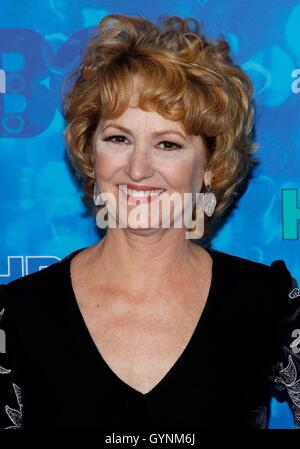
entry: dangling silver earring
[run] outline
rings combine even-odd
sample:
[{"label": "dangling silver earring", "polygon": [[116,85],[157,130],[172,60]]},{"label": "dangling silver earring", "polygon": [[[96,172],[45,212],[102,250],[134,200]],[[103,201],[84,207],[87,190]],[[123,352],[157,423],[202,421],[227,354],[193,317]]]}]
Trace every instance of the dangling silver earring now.
[{"label": "dangling silver earring", "polygon": [[101,196],[98,185],[97,181],[96,179],[94,186],[94,191],[93,195],[94,203],[96,206],[103,204],[101,198]]},{"label": "dangling silver earring", "polygon": [[213,214],[214,213],[217,202],[215,194],[211,191],[211,184],[209,184],[209,187],[206,187],[207,190],[203,198],[203,209],[205,213],[208,217],[211,217]]}]

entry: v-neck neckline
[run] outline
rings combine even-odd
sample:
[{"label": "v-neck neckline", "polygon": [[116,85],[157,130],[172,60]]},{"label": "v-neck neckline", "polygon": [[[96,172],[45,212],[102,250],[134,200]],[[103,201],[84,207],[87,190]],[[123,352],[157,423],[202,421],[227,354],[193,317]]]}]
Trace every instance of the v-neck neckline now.
[{"label": "v-neck neckline", "polygon": [[212,258],[212,266],[211,281],[206,301],[190,339],[181,353],[169,370],[154,387],[146,393],[143,393],[128,384],[119,377],[106,362],[98,348],[91,334],[84,318],[81,312],[73,287],[71,273],[71,261],[75,255],[87,248],[83,247],[74,251],[64,258],[61,262],[65,262],[68,294],[67,296],[70,300],[70,305],[71,309],[87,345],[92,349],[92,352],[95,356],[95,360],[99,360],[103,368],[119,387],[126,390],[137,398],[145,398],[153,395],[164,386],[168,384],[168,380],[180,370],[180,366],[184,366],[184,361],[192,351],[201,334],[205,331],[207,322],[215,303],[215,294],[217,283],[216,277],[218,268],[217,257],[218,250],[210,248],[205,248]]}]

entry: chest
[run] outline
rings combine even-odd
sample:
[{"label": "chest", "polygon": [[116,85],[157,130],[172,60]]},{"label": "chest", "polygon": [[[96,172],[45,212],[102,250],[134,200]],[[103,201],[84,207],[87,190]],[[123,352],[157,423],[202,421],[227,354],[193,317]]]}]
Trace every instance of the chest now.
[{"label": "chest", "polygon": [[187,297],[183,296],[174,298],[167,295],[163,298],[129,298],[102,289],[101,295],[94,296],[91,292],[87,302],[86,296],[77,291],[77,298],[81,313],[89,332],[90,336],[104,361],[115,375],[116,375],[124,382],[142,393],[146,393],[156,386],[172,368],[181,355],[187,348],[203,311],[206,297],[197,294]]}]

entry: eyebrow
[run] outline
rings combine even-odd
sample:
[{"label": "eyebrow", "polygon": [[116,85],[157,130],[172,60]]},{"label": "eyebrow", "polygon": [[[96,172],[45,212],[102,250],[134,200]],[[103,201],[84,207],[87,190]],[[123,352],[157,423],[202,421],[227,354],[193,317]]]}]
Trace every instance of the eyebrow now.
[{"label": "eyebrow", "polygon": [[[176,134],[180,136],[185,140],[186,140],[189,138],[177,130],[171,130],[165,129],[163,130],[155,131],[153,134],[154,137],[165,134]],[[131,131],[127,128],[117,123],[108,123],[103,129],[104,132],[108,127],[112,127],[117,128],[121,130],[126,133],[130,134],[131,136]]]}]

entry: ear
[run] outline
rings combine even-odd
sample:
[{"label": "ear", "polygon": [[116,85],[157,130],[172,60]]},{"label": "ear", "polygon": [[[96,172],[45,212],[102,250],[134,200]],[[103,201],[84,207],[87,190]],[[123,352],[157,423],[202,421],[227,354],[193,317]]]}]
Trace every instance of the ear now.
[{"label": "ear", "polygon": [[207,187],[211,184],[212,178],[212,174],[211,170],[205,170],[203,177],[203,180],[206,187]]}]

